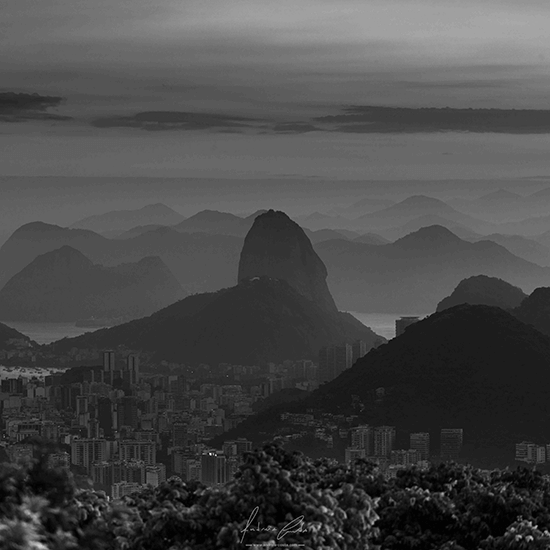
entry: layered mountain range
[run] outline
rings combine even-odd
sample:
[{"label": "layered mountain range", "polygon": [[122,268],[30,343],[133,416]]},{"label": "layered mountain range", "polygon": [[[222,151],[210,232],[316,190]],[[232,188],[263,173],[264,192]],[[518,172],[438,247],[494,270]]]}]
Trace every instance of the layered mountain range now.
[{"label": "layered mountain range", "polygon": [[84,229],[89,230],[109,236],[116,236],[121,232],[129,230],[138,225],[146,225],[155,224],[168,226],[177,224],[185,220],[184,216],[164,204],[158,203],[152,204],[136,210],[131,210],[113,211],[102,214],[91,216],[78,221],[70,226],[74,229]]},{"label": "layered mountain range", "polygon": [[135,263],[128,263],[108,268],[94,264],[79,251],[69,246],[64,246],[56,250],[40,255],[9,280],[0,291],[0,318],[11,321],[52,322],[69,322],[91,317],[102,318],[135,318],[147,315],[183,297],[184,293],[177,280],[158,256],[144,258]]},{"label": "layered mountain range", "polygon": [[74,347],[94,347],[99,349],[119,346],[146,351],[159,358],[188,363],[211,363],[230,362],[238,364],[256,364],[287,359],[316,358],[321,346],[362,339],[369,349],[385,341],[347,313],[338,312],[326,283],[327,271],[302,229],[282,212],[269,211],[256,217],[244,244],[239,263],[238,285],[215,292],[190,296],[145,318],[71,339],[66,339],[52,345],[53,351]]},{"label": "layered mountain range", "polygon": [[88,230],[65,228],[40,222],[34,222],[20,227],[0,249],[0,287],[39,255],[52,251],[67,245],[81,252],[94,263],[110,267],[123,263],[137,262],[148,256],[159,256],[178,280],[187,293],[215,290],[233,284],[237,271],[239,256],[242,245],[242,238],[221,234],[199,233],[182,233],[170,227],[163,226],[140,233],[133,237],[125,239],[110,239]]},{"label": "layered mountain range", "polygon": [[515,256],[502,246],[490,241],[483,240],[473,243],[462,240],[445,227],[431,225],[389,244],[373,246],[345,240],[333,240],[320,243],[315,247],[317,252],[326,265],[329,273],[328,283],[338,306],[349,311],[380,312],[394,312],[411,311],[426,312],[433,311],[440,300],[451,293],[460,280],[474,275],[483,274],[504,279],[530,293],[535,287],[547,285],[550,281],[550,270]]},{"label": "layered mountain range", "polygon": [[[550,282],[550,260],[550,240],[546,234],[529,237],[494,232],[507,229],[501,224],[491,223],[460,212],[441,200],[416,194],[399,202],[367,197],[350,210],[334,216],[319,213],[298,218],[312,227],[303,229],[329,271],[328,285],[338,308],[352,311],[375,312],[432,312],[438,303],[464,278],[480,274],[501,278],[529,292]],[[136,225],[124,231],[109,230],[102,235],[86,229],[65,228],[39,222],[24,225],[16,231],[0,249],[0,288],[38,256],[67,245],[79,251],[96,264],[113,267],[121,263],[135,263],[148,256],[159,256],[174,275],[186,293],[212,292],[233,285],[239,269],[239,257],[246,235],[260,212],[243,216],[210,210],[203,211],[185,219],[164,205],[152,205],[141,210],[112,212],[78,222],[75,226],[102,228]],[[480,203],[494,204],[517,200],[512,193],[502,191],[479,198]],[[370,213],[360,215],[361,203]],[[538,200],[544,201],[544,193],[537,193]]]}]

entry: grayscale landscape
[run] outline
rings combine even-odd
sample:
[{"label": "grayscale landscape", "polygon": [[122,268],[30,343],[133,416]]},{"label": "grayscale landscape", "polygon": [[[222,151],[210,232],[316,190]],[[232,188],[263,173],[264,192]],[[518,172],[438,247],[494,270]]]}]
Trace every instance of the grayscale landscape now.
[{"label": "grayscale landscape", "polygon": [[542,2],[415,0],[253,2],[249,0],[121,1],[17,0],[0,9],[0,544],[2,550],[230,550],[266,548],[408,550],[517,550],[550,548],[550,67],[549,4]]}]

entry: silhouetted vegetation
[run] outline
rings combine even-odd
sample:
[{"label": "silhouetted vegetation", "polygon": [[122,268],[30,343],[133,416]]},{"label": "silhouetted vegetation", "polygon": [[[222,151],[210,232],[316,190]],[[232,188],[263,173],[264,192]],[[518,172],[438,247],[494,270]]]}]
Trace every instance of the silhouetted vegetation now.
[{"label": "silhouetted vegetation", "polygon": [[108,499],[104,493],[77,489],[70,473],[47,469],[47,453],[25,465],[1,465],[0,470],[0,547],[7,550],[66,550],[79,548],[89,550],[235,549],[271,541],[307,548],[355,549],[360,548],[384,549],[507,550],[547,548],[550,542],[550,479],[537,471],[524,469],[488,472],[454,464],[440,465],[424,472],[416,469],[403,470],[389,481],[377,474],[374,465],[362,460],[350,467],[327,459],[313,461],[298,453],[290,453],[275,445],[267,445],[264,449],[249,453],[234,480],[223,488],[208,488],[198,482],[185,482],[178,478],[171,478],[157,488],[146,488],[117,502]]}]

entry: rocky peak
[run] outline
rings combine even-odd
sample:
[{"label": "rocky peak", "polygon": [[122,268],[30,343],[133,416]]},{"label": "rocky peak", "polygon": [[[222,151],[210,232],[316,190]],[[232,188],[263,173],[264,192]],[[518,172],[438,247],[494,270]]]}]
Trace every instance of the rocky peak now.
[{"label": "rocky peak", "polygon": [[298,292],[324,309],[330,311],[338,311],[326,283],[327,270],[323,262],[314,250],[311,242],[301,227],[293,221],[284,213],[279,211],[269,210],[255,218],[254,224],[246,236],[240,258],[238,276],[238,282],[255,277],[268,277],[285,280]]}]

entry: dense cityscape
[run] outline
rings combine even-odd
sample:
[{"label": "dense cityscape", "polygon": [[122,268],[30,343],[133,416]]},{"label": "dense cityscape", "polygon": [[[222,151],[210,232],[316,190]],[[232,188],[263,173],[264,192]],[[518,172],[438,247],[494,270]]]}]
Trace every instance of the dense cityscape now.
[{"label": "dense cityscape", "polygon": [[[38,377],[18,376],[1,380],[2,446],[11,462],[33,457],[37,438],[61,445],[67,450],[50,454],[49,461],[52,466],[70,468],[82,478],[91,480],[95,489],[102,490],[116,500],[146,485],[156,487],[174,474],[186,481],[199,481],[209,486],[227,484],[242,463],[244,453],[252,451],[253,443],[245,438],[224,441],[221,450],[209,447],[209,440],[235,427],[254,412],[254,405],[284,389],[295,388],[310,392],[323,383],[334,379],[368,352],[365,342],[357,341],[351,344],[323,347],[317,364],[310,360],[286,361],[281,365],[271,364],[266,368],[221,364],[214,370],[204,364],[195,370],[176,365],[166,365],[174,374],[162,375],[140,370],[139,355],[131,354],[124,357],[111,350],[102,352],[102,364],[91,367],[80,366]],[[266,438],[286,444],[311,437],[328,450],[334,448],[334,438],[346,442],[344,461],[349,464],[361,458],[376,464],[383,474],[390,477],[399,469],[415,466],[426,470],[430,465],[430,433],[411,433],[409,449],[396,449],[396,427],[357,425],[359,416],[281,413],[280,419],[287,426]],[[434,459],[448,461],[459,459],[464,433],[459,429],[441,429],[441,452]],[[419,317],[409,317],[396,320],[396,335],[400,334]],[[25,351],[12,352],[7,358],[29,359]],[[74,350],[73,361],[90,354],[87,350]],[[13,376],[13,367],[4,373]],[[384,387],[376,391],[383,396]]]}]

